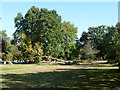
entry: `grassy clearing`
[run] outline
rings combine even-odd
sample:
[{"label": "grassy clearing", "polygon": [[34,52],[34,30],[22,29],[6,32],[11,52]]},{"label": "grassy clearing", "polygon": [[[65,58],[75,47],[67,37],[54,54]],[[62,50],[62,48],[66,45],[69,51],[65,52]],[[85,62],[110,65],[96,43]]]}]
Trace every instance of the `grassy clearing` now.
[{"label": "grassy clearing", "polygon": [[0,68],[0,71],[4,71],[9,70],[21,69],[22,68]]},{"label": "grassy clearing", "polygon": [[94,65],[94,67],[87,65],[41,65],[33,64],[30,64],[26,65],[2,65],[2,68],[18,68],[20,69],[4,70],[2,72],[2,87],[5,88],[74,88],[91,89],[112,89],[120,89],[120,72],[117,71],[118,67],[95,67]]}]

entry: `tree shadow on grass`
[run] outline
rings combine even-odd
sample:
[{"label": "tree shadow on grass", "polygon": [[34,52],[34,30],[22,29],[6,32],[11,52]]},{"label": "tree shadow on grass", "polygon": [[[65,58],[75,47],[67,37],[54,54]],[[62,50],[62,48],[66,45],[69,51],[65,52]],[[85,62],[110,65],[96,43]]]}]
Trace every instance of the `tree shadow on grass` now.
[{"label": "tree shadow on grass", "polygon": [[35,73],[17,74],[7,74],[2,76],[2,78],[5,80],[2,82],[3,86],[5,86],[9,88],[75,88],[88,89],[98,89],[102,88],[109,89],[120,89],[120,71],[119,73],[117,69],[84,69],[57,69],[57,71],[51,72],[41,72]]}]

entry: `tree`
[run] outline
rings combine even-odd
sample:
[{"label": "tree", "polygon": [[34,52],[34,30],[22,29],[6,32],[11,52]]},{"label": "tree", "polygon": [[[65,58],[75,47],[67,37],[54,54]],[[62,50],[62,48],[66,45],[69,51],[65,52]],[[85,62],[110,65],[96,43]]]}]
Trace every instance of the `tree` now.
[{"label": "tree", "polygon": [[40,45],[37,43],[35,43],[35,45],[32,49],[32,45],[30,43],[27,49],[27,52],[30,54],[28,55],[30,60],[33,61],[34,59],[39,57],[42,56],[43,52],[43,50],[42,50]]},{"label": "tree", "polygon": [[[116,63],[117,62],[120,68],[120,59],[119,61],[120,51],[119,53],[120,49],[119,47],[120,43],[120,23],[118,23],[117,22],[116,27],[112,26],[105,26],[101,25],[103,26],[93,27],[88,29],[88,32],[83,32],[82,37],[81,36],[80,40],[84,47],[85,45],[86,47],[87,48],[87,46],[91,46],[89,44],[86,46],[87,41],[93,42],[96,46],[96,48],[100,51],[97,55],[97,57],[102,57],[102,59],[108,59],[108,62]],[[87,52],[89,52],[92,50],[88,50],[91,48],[89,48],[84,50]]]},{"label": "tree", "polygon": [[104,38],[102,42],[102,47],[104,51],[105,58],[110,60],[114,60],[116,56],[115,51],[116,53],[116,48],[115,50],[116,46],[115,46],[118,40],[118,33],[115,27],[111,26],[112,27],[108,27],[108,33],[106,33],[104,37],[102,38]]},{"label": "tree", "polygon": [[1,32],[0,30],[0,35],[1,43],[2,49],[1,47],[2,51],[1,49],[2,59],[5,60],[6,59],[7,49],[7,42],[9,38],[8,36],[7,38],[6,30],[2,30]]},{"label": "tree", "polygon": [[73,54],[72,56],[74,49],[75,51],[75,44],[74,43],[76,38],[77,40],[77,34],[76,36],[77,32],[77,28],[75,27],[73,27],[75,26],[69,23],[71,22],[63,22],[62,27],[62,32],[61,32],[63,40],[62,38],[61,43],[61,50],[63,51],[62,54],[64,58],[69,59],[74,59],[72,58]]},{"label": "tree", "polygon": [[95,48],[94,44],[90,41],[89,41],[84,45],[83,52],[85,55],[86,59],[90,59],[89,58],[92,60],[95,59],[95,53],[96,55],[99,51],[96,49]]},{"label": "tree", "polygon": [[19,12],[15,18],[15,24],[16,30],[13,35],[14,39],[13,38],[12,43],[20,45],[20,48],[22,44],[24,46],[20,49],[24,51],[25,51],[23,56],[27,57],[28,53],[27,55],[28,52],[26,52],[27,48],[32,48],[34,47],[36,43],[38,43],[43,51],[43,55],[47,55],[55,57],[64,57],[68,58],[71,52],[69,48],[73,47],[74,46],[73,42],[74,42],[77,36],[76,34],[77,32],[77,28],[74,27],[74,25],[71,25],[70,22],[61,22],[61,16],[59,16],[55,10],[50,10],[50,11],[44,8],[40,9],[40,10],[34,6],[32,6],[25,15],[26,16],[22,16],[21,12],[20,14]]},{"label": "tree", "polygon": [[13,35],[14,37],[13,43],[14,42],[16,44],[20,42],[24,42],[28,47],[28,43],[31,42],[33,48],[35,44],[35,43],[39,43],[39,44],[43,50],[43,51],[45,55],[49,55],[53,56],[54,55],[57,50],[58,52],[58,48],[60,41],[60,33],[61,17],[59,16],[58,15],[55,10],[53,10],[47,11],[49,10],[42,8],[44,9],[39,10],[37,7],[36,9],[34,5],[32,8],[28,10],[28,11],[25,15],[25,17],[22,16],[22,14],[18,13],[17,17],[15,19],[15,27],[17,28]]},{"label": "tree", "polygon": [[111,38],[108,38],[106,41],[107,35],[110,35],[110,31],[111,31],[115,32],[111,29],[115,29],[112,27],[110,27],[103,25],[100,26],[96,27],[90,27],[88,30],[88,32],[83,32],[82,37],[81,36],[80,40],[83,44],[83,45],[87,43],[88,40],[89,42],[89,40],[96,45],[96,49],[100,50],[99,51],[99,54],[98,52],[97,57],[102,57],[102,59],[107,59],[105,58],[109,55],[107,55],[107,51],[104,50],[108,50],[107,46],[111,40]]},{"label": "tree", "polygon": [[78,43],[76,39],[76,42],[74,44],[74,48],[71,49],[72,53],[70,53],[71,58],[74,60],[75,59],[79,59],[77,60],[81,59],[83,51],[83,49],[81,43]]},{"label": "tree", "polygon": [[0,32],[0,37],[2,41],[2,59],[5,61],[11,61],[13,58],[14,56],[14,59],[19,52],[17,47],[13,45],[11,45],[11,41],[9,37],[7,35],[5,30],[1,31]]},{"label": "tree", "polygon": [[118,62],[119,69],[120,71],[120,23],[119,21],[116,25],[116,29],[118,33],[117,38],[118,36],[118,40],[116,44],[116,56],[115,61]]}]

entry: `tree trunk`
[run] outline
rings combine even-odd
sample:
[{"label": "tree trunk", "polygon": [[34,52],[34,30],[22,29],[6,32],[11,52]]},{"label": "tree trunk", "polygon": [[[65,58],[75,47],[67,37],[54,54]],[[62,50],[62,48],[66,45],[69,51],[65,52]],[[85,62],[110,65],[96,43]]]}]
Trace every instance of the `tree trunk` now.
[{"label": "tree trunk", "polygon": [[119,70],[120,72],[120,61],[118,64]]},{"label": "tree trunk", "polygon": [[11,62],[10,57],[9,59],[9,65]]},{"label": "tree trunk", "polygon": [[25,64],[27,64],[27,60],[23,60],[25,61]]},{"label": "tree trunk", "polygon": [[102,59],[105,60],[104,56],[102,54]]}]

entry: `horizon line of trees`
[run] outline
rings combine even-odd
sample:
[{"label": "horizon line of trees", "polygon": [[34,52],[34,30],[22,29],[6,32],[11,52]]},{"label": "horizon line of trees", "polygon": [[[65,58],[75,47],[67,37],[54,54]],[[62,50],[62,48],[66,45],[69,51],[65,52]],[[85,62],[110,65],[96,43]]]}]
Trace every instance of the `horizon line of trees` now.
[{"label": "horizon line of trees", "polygon": [[0,32],[0,36],[2,43],[2,51],[1,55],[3,60],[10,60],[8,59],[15,60],[23,60],[21,59],[35,61],[40,62],[38,61],[42,60],[39,56],[45,55],[54,57],[62,59],[73,60],[78,59],[101,60],[109,60],[109,62],[116,63],[120,63],[120,25],[119,21],[115,26],[109,26],[103,25],[96,27],[89,27],[87,32],[83,32],[81,37],[78,40],[77,35],[77,29],[74,25],[69,22],[64,21],[63,23],[61,20],[61,16],[59,16],[55,10],[48,10],[44,8],[39,9],[34,6],[32,6],[27,12],[24,17],[21,13],[18,13],[14,20],[15,24],[16,30],[13,34],[13,38],[11,41],[8,37],[5,30],[1,31]]}]

